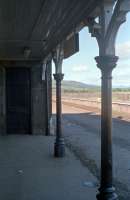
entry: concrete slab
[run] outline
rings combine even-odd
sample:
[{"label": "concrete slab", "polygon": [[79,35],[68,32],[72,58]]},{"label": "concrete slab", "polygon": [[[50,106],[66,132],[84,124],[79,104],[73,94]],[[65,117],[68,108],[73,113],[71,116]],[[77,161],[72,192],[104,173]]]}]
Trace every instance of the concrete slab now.
[{"label": "concrete slab", "polygon": [[[49,200],[59,199],[66,200],[85,200],[96,199],[96,191],[97,189],[90,184],[98,180],[91,174],[89,170],[81,164],[79,160],[66,148],[66,157],[61,159],[57,159],[53,157],[53,149],[54,137],[38,136],[28,136],[24,135],[22,136],[14,135],[11,136],[6,136],[0,137],[0,199],[3,200],[44,200],[42,199]],[[89,187],[84,186],[84,182],[88,181],[87,182]]]}]

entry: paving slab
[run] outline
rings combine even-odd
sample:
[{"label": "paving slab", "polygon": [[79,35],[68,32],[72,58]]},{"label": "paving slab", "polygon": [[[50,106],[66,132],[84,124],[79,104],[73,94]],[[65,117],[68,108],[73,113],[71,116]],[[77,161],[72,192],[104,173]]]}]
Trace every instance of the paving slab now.
[{"label": "paving slab", "polygon": [[0,137],[0,199],[3,200],[55,200],[53,199],[61,200],[95,200],[97,188],[93,185],[97,180],[87,168],[88,167],[83,166],[79,160],[73,155],[73,153],[66,149],[66,158],[54,158],[53,153],[54,137],[21,135],[13,135],[7,136]]}]

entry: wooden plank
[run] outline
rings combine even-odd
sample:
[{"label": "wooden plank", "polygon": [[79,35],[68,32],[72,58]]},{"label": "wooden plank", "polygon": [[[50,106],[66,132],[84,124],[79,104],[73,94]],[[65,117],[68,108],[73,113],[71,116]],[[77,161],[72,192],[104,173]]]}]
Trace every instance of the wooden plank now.
[{"label": "wooden plank", "polygon": [[69,39],[64,42],[64,57],[65,59],[73,55],[79,51],[79,35],[80,34],[76,33],[69,38]]},{"label": "wooden plank", "polygon": [[84,0],[81,2],[80,0],[80,6],[75,4],[75,5],[72,10],[73,10],[64,20],[64,22],[62,22],[62,26],[60,27],[58,26],[59,24],[57,23],[57,30],[53,30],[50,35],[48,39],[49,42],[47,44],[43,50],[43,57],[48,55],[52,48],[53,48],[59,43],[64,40],[67,36],[69,34],[75,30],[77,24],[77,27],[81,22],[83,20],[90,16],[96,7],[99,3],[99,1],[93,0],[91,0],[86,3],[86,1]]}]

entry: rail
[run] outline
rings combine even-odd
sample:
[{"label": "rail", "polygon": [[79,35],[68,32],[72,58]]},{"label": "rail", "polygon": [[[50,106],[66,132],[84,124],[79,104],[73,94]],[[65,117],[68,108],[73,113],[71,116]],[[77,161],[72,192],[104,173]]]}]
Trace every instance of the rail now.
[{"label": "rail", "polygon": [[[96,101],[98,100],[91,100],[78,98],[74,98],[68,97],[70,98],[66,97],[67,98],[63,97],[62,98],[63,103],[66,102],[74,103],[78,105],[88,106],[91,107],[101,109],[101,102],[100,100]],[[113,110],[115,111],[126,113],[130,113],[130,103],[114,102],[113,101],[112,106]]]}]

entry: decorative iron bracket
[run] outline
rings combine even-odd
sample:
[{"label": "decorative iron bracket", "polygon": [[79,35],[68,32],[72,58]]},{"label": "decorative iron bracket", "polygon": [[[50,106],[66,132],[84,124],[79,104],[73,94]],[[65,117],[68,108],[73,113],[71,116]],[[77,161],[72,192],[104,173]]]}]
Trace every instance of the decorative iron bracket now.
[{"label": "decorative iron bracket", "polygon": [[108,2],[102,1],[99,8],[99,15],[96,19],[94,18],[89,18],[88,22],[89,32],[91,33],[92,37],[96,37],[99,47],[99,54],[100,56],[109,55],[115,55],[115,42],[118,31],[122,23],[124,23],[126,20],[126,16],[127,14],[130,10],[130,0],[113,0]]},{"label": "decorative iron bracket", "polygon": [[42,71],[42,80],[45,80],[45,74],[48,61],[50,61],[52,59],[52,55],[50,54],[43,60]]},{"label": "decorative iron bracket", "polygon": [[53,49],[52,56],[53,60],[55,64],[56,74],[59,73],[61,74],[62,72],[62,63],[64,58],[63,43],[62,43],[58,45],[54,51]]}]

